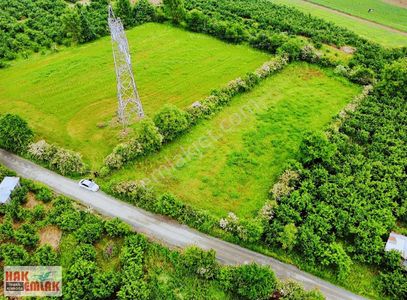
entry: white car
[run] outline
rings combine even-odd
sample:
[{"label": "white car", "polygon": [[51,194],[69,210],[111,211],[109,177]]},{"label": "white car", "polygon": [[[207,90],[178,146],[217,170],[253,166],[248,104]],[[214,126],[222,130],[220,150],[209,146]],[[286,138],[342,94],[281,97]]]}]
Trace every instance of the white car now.
[{"label": "white car", "polygon": [[83,179],[79,181],[79,186],[86,189],[91,191],[96,192],[99,190],[99,186],[94,182],[90,179]]}]

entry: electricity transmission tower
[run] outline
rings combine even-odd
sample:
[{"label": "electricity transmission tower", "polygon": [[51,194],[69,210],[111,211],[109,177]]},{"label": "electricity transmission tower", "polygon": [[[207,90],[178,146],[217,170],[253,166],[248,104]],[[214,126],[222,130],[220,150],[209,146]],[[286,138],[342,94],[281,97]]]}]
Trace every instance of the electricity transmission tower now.
[{"label": "electricity transmission tower", "polygon": [[117,80],[118,104],[118,117],[123,126],[126,127],[130,123],[132,116],[136,115],[140,118],[144,118],[144,113],[133,74],[129,50],[128,41],[126,37],[123,25],[120,18],[116,18],[111,6],[109,4],[109,11],[108,20],[111,36],[114,60]]}]

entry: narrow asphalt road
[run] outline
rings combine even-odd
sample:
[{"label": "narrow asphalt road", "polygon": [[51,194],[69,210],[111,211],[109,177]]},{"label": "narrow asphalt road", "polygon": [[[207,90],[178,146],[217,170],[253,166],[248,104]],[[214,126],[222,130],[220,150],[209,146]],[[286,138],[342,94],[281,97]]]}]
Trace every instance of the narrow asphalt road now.
[{"label": "narrow asphalt road", "polygon": [[204,234],[161,216],[153,214],[116,199],[102,192],[95,193],[83,189],[78,186],[77,182],[59,175],[24,159],[0,149],[0,163],[19,174],[20,176],[40,182],[48,186],[57,192],[78,201],[103,215],[110,217],[117,217],[134,227],[136,231],[144,234],[152,239],[171,247],[182,248],[191,245],[196,245],[204,249],[214,249],[220,262],[224,264],[232,265],[253,262],[271,266],[278,277],[283,279],[290,278],[302,283],[306,289],[318,288],[328,299],[342,300],[353,299],[365,299],[350,292],[302,271],[295,267],[272,258]]}]

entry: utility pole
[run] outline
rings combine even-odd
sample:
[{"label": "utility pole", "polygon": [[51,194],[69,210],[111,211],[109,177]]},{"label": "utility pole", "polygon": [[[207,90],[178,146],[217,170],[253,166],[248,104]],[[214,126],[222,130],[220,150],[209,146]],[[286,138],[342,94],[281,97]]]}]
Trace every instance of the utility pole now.
[{"label": "utility pole", "polygon": [[120,19],[115,17],[112,7],[109,4],[108,15],[108,20],[111,36],[114,61],[117,80],[118,110],[118,117],[123,126],[126,127],[131,123],[131,120],[134,115],[139,118],[144,118],[144,113],[133,74],[129,49],[128,41],[126,37],[123,25]]}]

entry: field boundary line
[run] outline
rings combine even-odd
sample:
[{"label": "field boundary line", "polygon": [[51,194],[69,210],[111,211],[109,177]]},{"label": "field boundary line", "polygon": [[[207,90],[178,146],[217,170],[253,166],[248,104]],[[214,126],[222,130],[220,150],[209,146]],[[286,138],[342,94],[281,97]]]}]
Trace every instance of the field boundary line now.
[{"label": "field boundary line", "polygon": [[403,30],[395,28],[391,26],[387,25],[368,19],[359,16],[337,9],[321,4],[314,2],[311,0],[301,0],[299,1],[305,2],[313,6],[315,6],[327,11],[329,11],[338,15],[346,16],[347,17],[356,20],[379,27],[386,30],[390,32],[397,33],[401,34],[407,37],[407,32]]}]

